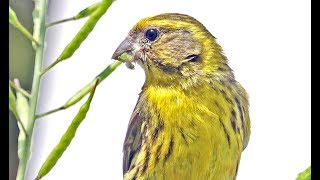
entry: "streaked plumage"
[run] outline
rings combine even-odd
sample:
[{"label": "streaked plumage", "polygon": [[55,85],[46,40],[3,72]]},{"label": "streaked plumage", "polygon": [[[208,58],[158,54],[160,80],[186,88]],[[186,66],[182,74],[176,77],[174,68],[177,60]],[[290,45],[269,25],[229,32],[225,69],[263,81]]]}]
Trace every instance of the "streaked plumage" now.
[{"label": "streaked plumage", "polygon": [[[144,69],[146,76],[146,80],[130,120],[124,144],[123,170],[125,179],[210,179],[223,180],[235,179],[242,151],[247,145],[250,133],[250,124],[247,95],[244,89],[235,79],[232,71],[227,64],[227,59],[215,39],[203,25],[190,16],[181,14],[162,14],[157,16],[142,19],[134,26],[125,40],[116,51],[112,58],[116,59],[124,52],[133,55],[131,61],[138,62]],[[158,33],[155,41],[153,32]],[[145,34],[152,29],[151,35]]]}]

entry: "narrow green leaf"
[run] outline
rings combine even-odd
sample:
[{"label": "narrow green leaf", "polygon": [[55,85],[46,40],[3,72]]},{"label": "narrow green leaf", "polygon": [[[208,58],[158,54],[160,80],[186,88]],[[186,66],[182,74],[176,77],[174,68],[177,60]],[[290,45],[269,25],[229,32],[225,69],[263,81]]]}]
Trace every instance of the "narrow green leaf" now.
[{"label": "narrow green leaf", "polygon": [[28,98],[31,98],[31,96],[27,91],[20,87],[17,87],[13,82],[9,80],[9,86],[13,87],[16,91],[18,91]]},{"label": "narrow green leaf", "polygon": [[64,49],[60,56],[59,56],[55,62],[50,65],[45,69],[41,72],[42,75],[48,71],[58,63],[71,57],[80,46],[82,43],[88,36],[92,31],[99,20],[106,11],[109,8],[113,1],[111,0],[103,0],[97,9],[91,14],[89,18],[76,35],[71,41]]},{"label": "narrow green leaf", "polygon": [[9,7],[9,23],[19,30],[20,30],[21,33],[25,35],[28,39],[35,43],[37,44],[35,45],[39,45],[39,43],[35,40],[31,34],[19,21],[17,17],[15,12],[12,10],[10,6]]},{"label": "narrow green leaf", "polygon": [[77,114],[64,134],[60,140],[60,141],[51,152],[44,163],[43,164],[36,178],[37,179],[39,179],[46,175],[53,168],[64,152],[70,144],[76,133],[77,129],[81,123],[85,118],[88,111],[90,107],[91,102],[93,98],[96,87],[99,82],[98,78],[95,83],[95,85],[91,91],[90,95],[88,99],[81,107]]},{"label": "narrow green leaf", "polygon": [[74,19],[80,19],[86,17],[90,15],[94,12],[100,7],[101,3],[102,2],[97,2],[99,3],[96,3],[84,9],[77,14]]},{"label": "narrow green leaf", "polygon": [[16,93],[16,109],[17,113],[19,116],[22,123],[27,127],[24,128],[28,128],[28,124],[29,106],[28,100],[23,94],[18,91]]},{"label": "narrow green leaf", "polygon": [[16,107],[16,98],[13,91],[12,90],[10,84],[9,85],[9,108],[15,117],[18,122],[19,122],[18,125],[19,123],[19,128],[23,130],[22,131],[26,134],[27,134],[24,124],[22,124],[21,120],[17,112]]},{"label": "narrow green leaf", "polygon": [[18,26],[16,25],[20,23],[19,22],[15,12],[12,10],[10,6],[9,7],[9,23],[16,27]]},{"label": "narrow green leaf", "polygon": [[[16,92],[16,109],[18,117],[17,120],[19,120],[19,128],[20,130],[18,138],[18,156],[21,162],[22,158],[29,159],[30,151],[29,149],[24,149],[26,148],[27,138],[27,134],[28,130],[30,127],[28,119],[29,117],[29,105],[28,100],[21,92],[17,91]],[[16,86],[20,88],[20,84],[18,80],[16,78],[14,81]],[[25,157],[25,154],[27,154],[28,157]],[[27,152],[29,153],[25,153],[26,152]]]},{"label": "narrow green leaf", "polygon": [[99,3],[96,3],[82,10],[76,15],[70,18],[68,18],[54,22],[48,24],[47,27],[51,27],[51,26],[59,24],[70,21],[75,20],[81,19],[86,17],[90,15],[95,11],[98,9],[101,4],[101,2],[97,2]]},{"label": "narrow green leaf", "polygon": [[307,169],[300,173],[299,174],[297,178],[297,180],[311,180],[311,166],[307,168]]}]

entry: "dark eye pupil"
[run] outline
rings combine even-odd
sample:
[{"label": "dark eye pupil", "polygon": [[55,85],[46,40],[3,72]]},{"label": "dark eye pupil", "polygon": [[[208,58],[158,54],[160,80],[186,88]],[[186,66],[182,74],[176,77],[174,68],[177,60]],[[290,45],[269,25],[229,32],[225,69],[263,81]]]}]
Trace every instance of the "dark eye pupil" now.
[{"label": "dark eye pupil", "polygon": [[145,36],[148,40],[153,41],[157,38],[158,34],[158,31],[155,29],[150,29],[146,31]]}]

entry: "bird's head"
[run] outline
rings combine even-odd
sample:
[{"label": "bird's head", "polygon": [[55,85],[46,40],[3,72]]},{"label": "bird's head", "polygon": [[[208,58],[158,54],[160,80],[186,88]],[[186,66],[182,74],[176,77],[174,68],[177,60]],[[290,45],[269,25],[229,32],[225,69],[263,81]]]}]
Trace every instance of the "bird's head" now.
[{"label": "bird's head", "polygon": [[145,72],[146,76],[146,83],[157,83],[157,85],[167,86],[179,84],[185,87],[192,86],[207,78],[225,73],[232,73],[230,68],[228,67],[226,59],[222,52],[221,46],[217,44],[214,36],[199,22],[195,19],[187,15],[173,13],[168,13],[142,19],[133,27],[125,39],[116,50],[112,57],[114,59],[118,59],[122,54],[127,53],[131,58],[126,60],[130,62],[136,62],[141,65]]}]

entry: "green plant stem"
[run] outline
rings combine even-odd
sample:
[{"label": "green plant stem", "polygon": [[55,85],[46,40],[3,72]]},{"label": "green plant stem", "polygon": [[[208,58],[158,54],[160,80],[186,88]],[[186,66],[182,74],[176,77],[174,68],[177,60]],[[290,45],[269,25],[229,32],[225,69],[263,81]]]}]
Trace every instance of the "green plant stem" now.
[{"label": "green plant stem", "polygon": [[40,71],[40,76],[44,75],[46,73],[51,69],[57,64],[62,61],[56,61],[51,64],[41,72]]},{"label": "green plant stem", "polygon": [[39,42],[36,41],[38,40],[35,40],[31,34],[29,32],[23,25],[19,24],[17,24],[16,28],[20,30],[22,34],[24,34],[27,38],[33,42],[38,46],[39,46]]},{"label": "green plant stem", "polygon": [[20,128],[21,128],[25,135],[28,136],[27,132],[25,128],[25,126],[21,120],[20,117],[17,112],[16,105],[16,99],[15,95],[14,95],[10,85],[10,82],[13,83],[11,84],[17,87],[17,88],[21,88],[19,82],[19,80],[17,79],[15,79],[16,85],[15,83],[11,81],[9,81],[9,108],[13,114],[20,125],[19,129]]},{"label": "green plant stem", "polygon": [[42,114],[37,115],[36,117],[37,119],[40,118],[44,117],[51,114],[59,111],[62,110],[67,109],[63,107],[59,107],[59,108],[54,109]]},{"label": "green plant stem", "polygon": [[25,157],[25,159],[20,159],[19,161],[19,165],[16,179],[19,180],[24,180],[25,170],[26,170],[27,162],[28,161]]},{"label": "green plant stem", "polygon": [[61,110],[64,110],[72,106],[81,100],[84,96],[88,94],[94,86],[99,85],[97,84],[96,83],[97,79],[99,79],[99,83],[101,82],[113,72],[116,68],[122,64],[122,61],[115,61],[102,71],[99,75],[95,77],[92,81],[82,88],[71,97],[65,104],[60,107],[54,109],[44,113],[37,115],[36,116],[37,119],[51,114],[57,112]]},{"label": "green plant stem", "polygon": [[36,111],[38,99],[40,83],[40,71],[41,71],[44,52],[44,45],[46,29],[46,16],[47,4],[46,0],[37,0],[35,6],[35,10],[38,14],[38,22],[35,22],[34,29],[34,35],[41,45],[36,47],[35,62],[33,80],[32,85],[32,89],[31,93],[29,115],[28,121],[30,121],[30,125],[27,127],[25,127],[28,135],[24,140],[25,141],[18,144],[24,147],[18,147],[23,149],[23,152],[21,153],[18,170],[17,175],[17,180],[24,180],[26,168],[30,157],[31,147],[32,134],[35,121]]},{"label": "green plant stem", "polygon": [[49,27],[59,24],[70,21],[75,20],[77,19],[74,17],[70,17],[72,18],[69,18],[57,21],[53,22],[47,24],[47,27]]},{"label": "green plant stem", "polygon": [[17,86],[11,81],[9,79],[9,82],[10,86],[16,90],[17,91],[18,91],[28,98],[32,97],[31,96],[29,93],[22,88]]}]

